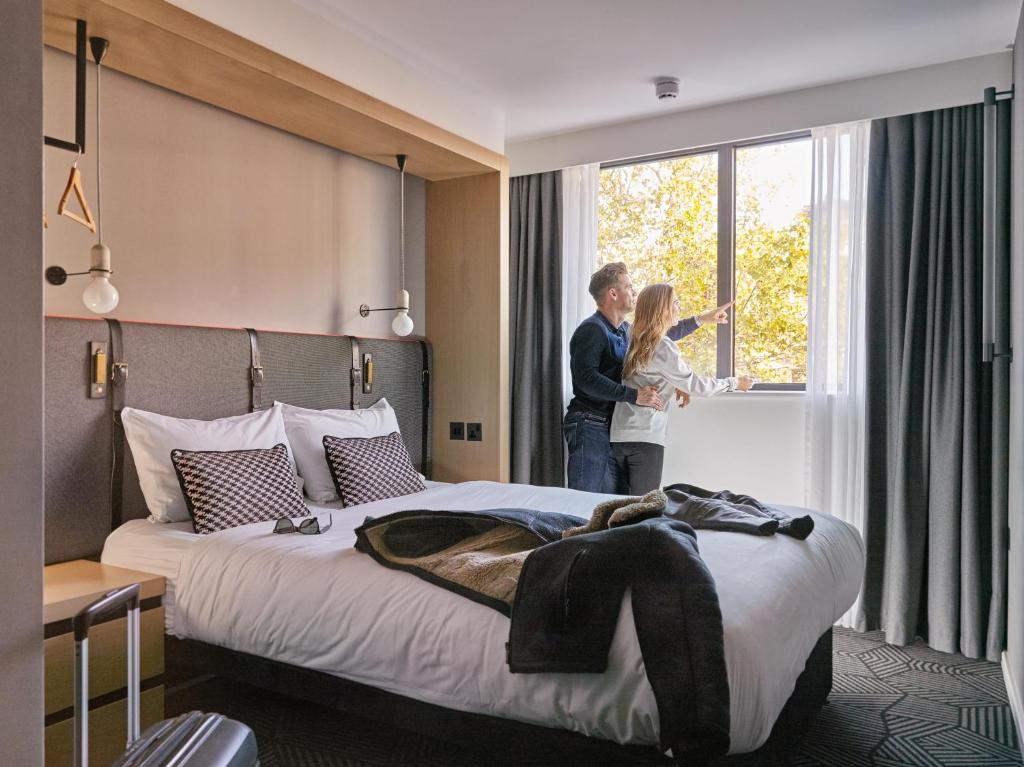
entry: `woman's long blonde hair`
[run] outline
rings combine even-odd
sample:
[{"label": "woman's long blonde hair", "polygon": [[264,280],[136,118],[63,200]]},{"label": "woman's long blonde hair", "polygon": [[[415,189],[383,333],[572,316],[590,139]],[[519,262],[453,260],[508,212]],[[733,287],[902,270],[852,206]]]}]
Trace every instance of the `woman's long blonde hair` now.
[{"label": "woman's long blonde hair", "polygon": [[623,379],[630,378],[645,369],[653,358],[656,347],[671,325],[670,313],[675,297],[674,288],[668,284],[652,284],[642,290],[636,302],[630,344],[624,362],[622,374]]}]

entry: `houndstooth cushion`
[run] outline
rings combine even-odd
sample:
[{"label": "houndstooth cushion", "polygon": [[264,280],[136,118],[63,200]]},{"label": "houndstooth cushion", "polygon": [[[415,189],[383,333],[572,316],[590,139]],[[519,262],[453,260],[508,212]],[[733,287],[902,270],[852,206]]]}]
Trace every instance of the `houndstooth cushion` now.
[{"label": "houndstooth cushion", "polygon": [[337,491],[345,506],[352,506],[373,501],[405,495],[426,490],[425,486],[412,464],[406,448],[398,431],[385,436],[340,438],[328,435],[323,438],[326,459]]},{"label": "houndstooth cushion", "polygon": [[280,442],[272,448],[228,451],[200,451],[172,450],[171,456],[196,533],[205,534],[242,525],[287,517],[291,518],[310,515],[296,482],[286,446]]}]

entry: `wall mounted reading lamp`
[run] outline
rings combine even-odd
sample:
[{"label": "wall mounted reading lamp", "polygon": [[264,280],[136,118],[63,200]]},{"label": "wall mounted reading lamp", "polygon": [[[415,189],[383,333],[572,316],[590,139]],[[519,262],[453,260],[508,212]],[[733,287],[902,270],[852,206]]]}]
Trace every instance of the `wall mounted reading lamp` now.
[{"label": "wall mounted reading lamp", "polygon": [[404,269],[405,247],[404,202],[404,188],[405,168],[407,156],[399,153],[396,157],[398,167],[400,171],[400,228],[401,232],[400,249],[400,288],[397,299],[397,306],[384,308],[371,308],[366,304],[362,304],[359,308],[360,316],[366,318],[371,312],[382,311],[396,311],[397,313],[392,323],[392,331],[399,336],[408,336],[414,328],[414,324],[408,314],[409,306],[409,295],[405,287],[405,273]]},{"label": "wall mounted reading lamp", "polygon": [[109,248],[103,242],[100,173],[100,107],[101,63],[109,47],[109,40],[99,37],[87,37],[86,21],[77,19],[76,30],[76,95],[75,142],[44,136],[45,145],[81,154],[85,152],[86,45],[87,38],[96,64],[96,140],[97,162],[97,217],[98,241],[91,249],[89,271],[70,273],[60,266],[51,266],[45,270],[46,281],[53,285],[63,285],[69,276],[89,275],[91,279],[82,296],[84,305],[93,313],[102,314],[112,311],[117,306],[119,299],[118,291],[110,282],[111,269]]}]

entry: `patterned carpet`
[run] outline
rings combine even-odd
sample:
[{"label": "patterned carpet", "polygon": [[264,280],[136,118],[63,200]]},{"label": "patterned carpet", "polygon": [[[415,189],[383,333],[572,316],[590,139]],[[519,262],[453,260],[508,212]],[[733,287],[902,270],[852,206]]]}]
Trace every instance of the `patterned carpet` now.
[{"label": "patterned carpet", "polygon": [[860,633],[836,627],[833,634],[834,666],[833,689],[827,704],[813,723],[794,765],[801,767],[859,767],[863,765],[899,765],[955,767],[1021,765],[1021,756],[999,664],[938,652],[921,643],[905,648],[884,644],[882,632]]},{"label": "patterned carpet", "polygon": [[[796,767],[853,767],[901,765],[955,767],[1021,765],[1021,757],[999,665],[935,651],[920,643],[904,649],[883,643],[881,632],[862,634],[838,627],[834,632],[834,686],[828,703],[817,717],[792,764]],[[195,708],[218,711],[251,725],[258,737],[262,767],[376,767],[380,766],[447,767],[516,764],[515,760],[499,761],[493,753],[479,753],[400,729],[269,693],[241,684],[217,678],[167,694],[168,716]]]}]

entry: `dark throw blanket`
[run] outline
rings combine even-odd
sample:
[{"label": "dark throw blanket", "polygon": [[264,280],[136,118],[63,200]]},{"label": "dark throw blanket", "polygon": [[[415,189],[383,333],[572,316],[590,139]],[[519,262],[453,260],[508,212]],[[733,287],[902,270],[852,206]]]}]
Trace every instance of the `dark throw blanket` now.
[{"label": "dark throw blanket", "polygon": [[[629,588],[639,646],[659,711],[661,744],[681,763],[698,764],[726,753],[729,746],[729,696],[721,614],[713,578],[700,557],[692,526],[664,515],[633,524],[561,539],[562,531],[581,524],[578,517],[523,509],[499,509],[476,512],[406,511],[367,521],[357,530],[357,548],[387,567],[404,570],[512,617],[506,658],[513,673],[569,672],[600,673],[606,669],[609,651],[625,589]],[[497,575],[499,586],[480,588],[480,574]],[[507,578],[517,578],[514,597],[509,602]],[[480,547],[473,555],[467,540]]]}]

